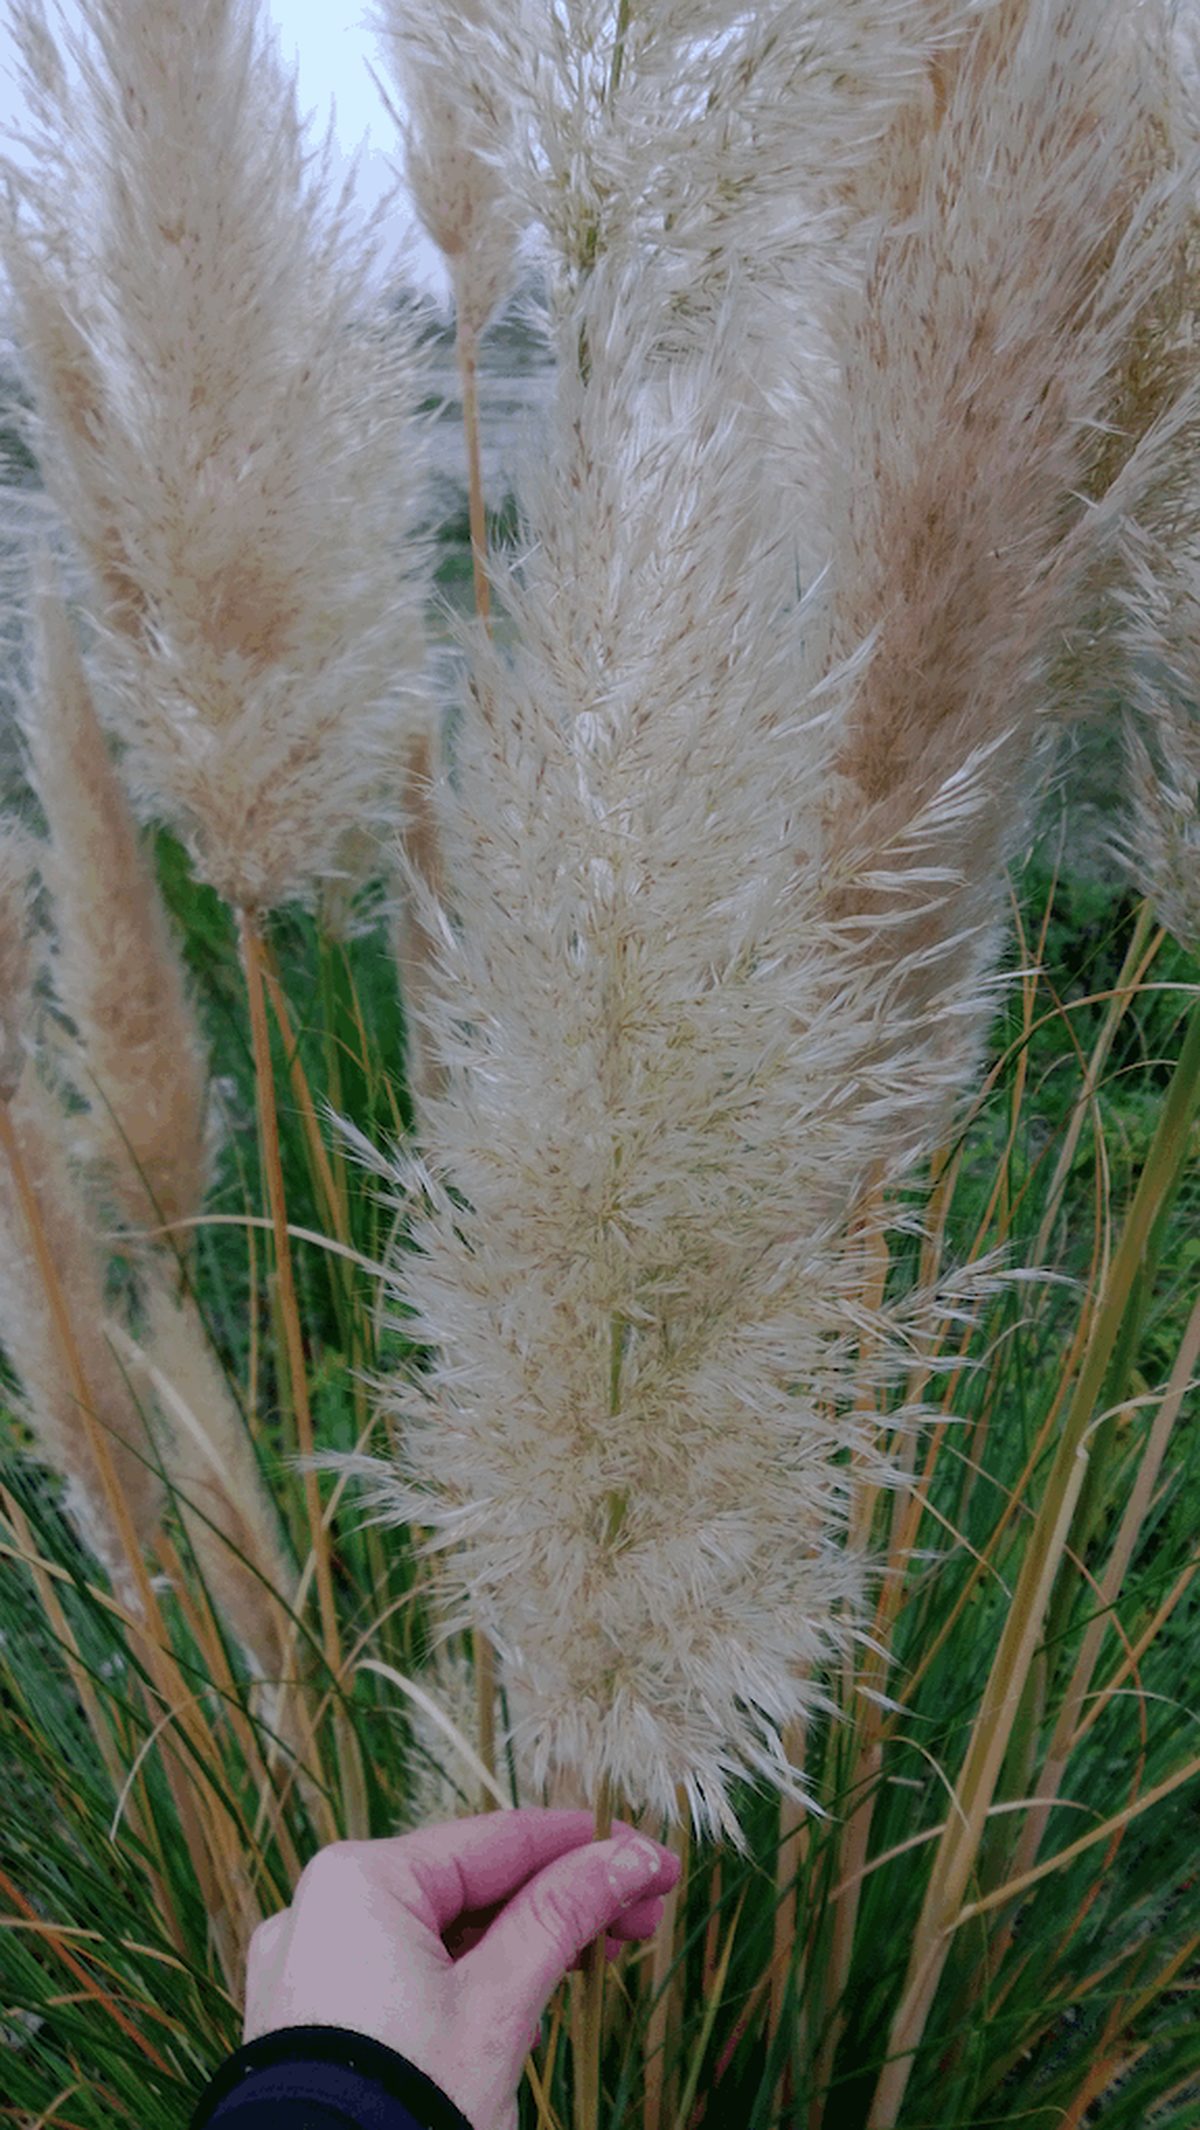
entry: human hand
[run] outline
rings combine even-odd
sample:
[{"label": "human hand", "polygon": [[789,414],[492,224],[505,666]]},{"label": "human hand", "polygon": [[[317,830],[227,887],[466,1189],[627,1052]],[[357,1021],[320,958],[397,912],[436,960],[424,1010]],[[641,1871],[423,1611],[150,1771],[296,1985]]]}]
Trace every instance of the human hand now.
[{"label": "human hand", "polygon": [[517,2089],[527,2053],[538,2040],[541,2015],[561,1978],[579,1964],[584,1948],[604,1931],[607,1959],[616,1958],[623,1942],[651,1936],[663,1918],[663,1897],[679,1880],[679,1858],[616,1820],[611,1839],[595,1843],[590,1813],[527,1807],[441,1823],[401,1837],[332,1843],[314,1855],[301,1874],[290,1906],[257,1926],[248,1953],[244,2040],[288,2026],[334,2025],[377,2037],[433,2078],[477,2130],[517,2130]]}]

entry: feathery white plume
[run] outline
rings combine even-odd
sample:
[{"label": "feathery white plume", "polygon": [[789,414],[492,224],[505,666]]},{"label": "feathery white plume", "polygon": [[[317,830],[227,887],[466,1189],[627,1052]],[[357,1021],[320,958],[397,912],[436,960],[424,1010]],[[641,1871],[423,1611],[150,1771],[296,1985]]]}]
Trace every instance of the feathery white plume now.
[{"label": "feathery white plume", "polygon": [[405,140],[405,172],[420,219],[444,258],[451,279],[460,329],[477,339],[511,286],[521,219],[506,179],[512,128],[512,105],[508,85],[512,61],[511,6],[491,0],[425,0],[421,8],[402,0],[383,0],[370,24],[383,41],[407,107],[407,120],[398,118]]},{"label": "feathery white plume", "polygon": [[[537,547],[503,592],[519,631],[513,662],[479,649],[473,685],[492,717],[469,704],[443,820],[457,923],[427,917],[440,939],[440,985],[429,1007],[448,1086],[425,1110],[426,1161],[396,1170],[417,1209],[391,1278],[430,1365],[395,1393],[397,1470],[379,1480],[379,1502],[432,1528],[460,1623],[481,1623],[522,1698],[515,1737],[538,1786],[565,1769],[670,1817],[682,1787],[697,1822],[741,1840],[729,1785],[752,1772],[804,1795],[781,1747],[784,1727],[818,1700],[810,1675],[850,1637],[862,1566],[840,1547],[849,1487],[846,1447],[881,1474],[869,1419],[849,1412],[849,1366],[859,1344],[861,1251],[842,1248],[842,1231],[910,1094],[904,1079],[859,1072],[880,1009],[873,984],[847,982],[820,910],[821,851],[796,867],[796,830],[832,745],[828,704],[796,695],[816,603],[797,604],[786,542],[763,524],[743,410],[728,403],[725,351],[739,324],[731,301],[709,353],[672,387],[645,383],[660,324],[637,256],[605,256],[562,329],[558,401],[541,479],[527,493]],[[584,329],[590,353],[587,380],[569,359]]]},{"label": "feathery white plume", "polygon": [[12,205],[4,242],[40,415],[40,451],[48,487],[82,544],[105,603],[97,619],[106,687],[101,707],[129,744],[128,773],[139,804],[183,833],[204,876],[230,900],[251,910],[310,895],[318,879],[335,875],[346,830],[398,822],[404,733],[423,695],[421,608],[424,559],[411,540],[421,501],[420,366],[409,327],[368,323],[365,279],[374,249],[348,229],[349,179],[328,228],[321,227],[321,181],[308,186],[294,89],[261,39],[262,12],[252,0],[82,0],[94,46],[72,39],[82,82],[68,86],[37,0],[17,0],[13,21],[43,134],[32,171],[8,167],[10,193],[29,210],[31,228]]},{"label": "feathery white plume", "polygon": [[[962,1091],[984,1021],[1006,836],[1028,816],[1031,760],[1064,616],[1179,439],[1194,439],[1198,395],[1176,402],[1127,450],[1095,505],[1080,499],[1131,343],[1191,206],[1181,170],[1147,156],[1159,83],[1083,0],[978,10],[978,43],[947,48],[909,187],[913,217],[891,227],[886,181],[852,248],[865,279],[815,277],[842,377],[813,418],[799,369],[763,392],[744,356],[748,318],[766,341],[762,299],[802,334],[801,311],[746,268],[757,211],[733,217],[692,331],[679,335],[679,255],[652,206],[689,180],[689,125],[722,146],[706,99],[655,66],[656,8],[634,11],[622,45],[604,8],[555,10],[548,52],[526,69],[534,148],[522,182],[557,262],[549,313],[559,366],[557,404],[523,484],[530,553],[502,587],[517,633],[511,658],[478,649],[441,830],[454,922],[425,901],[441,964],[430,1016],[448,1084],[424,1115],[425,1160],[395,1166],[412,1218],[390,1285],[429,1362],[394,1391],[394,1465],[356,1458],[385,1520],[421,1522],[443,1560],[451,1626],[481,1625],[526,1699],[520,1729],[538,1780],[566,1771],[670,1819],[682,1792],[697,1824],[741,1840],[730,1785],[753,1774],[803,1798],[782,1735],[821,1704],[812,1675],[854,1637],[865,1564],[844,1541],[853,1476],[889,1479],[870,1406],[895,1369],[899,1326],[866,1308],[861,1238]],[[805,138],[808,105],[863,128],[839,165],[848,196],[914,84],[854,99],[806,56],[857,24],[913,34],[911,10],[780,8],[749,16],[696,65],[700,79],[769,19],[782,47],[755,58],[792,95],[773,138]],[[792,507],[823,524],[828,569],[801,592],[795,562],[821,535],[794,535],[769,458],[793,408],[821,449]],[[697,227],[715,233],[714,154],[695,172]],[[966,11],[933,10],[933,30],[968,29]]]},{"label": "feathery white plume", "polygon": [[[148,1426],[105,1333],[105,1266],[88,1201],[64,1148],[66,1120],[61,1105],[29,1061],[10,1107],[11,1121],[63,1299],[92,1414],[108,1452],[137,1537],[144,1548],[151,1545],[166,1503]],[[63,1508],[82,1544],[104,1564],[124,1602],[138,1606],[137,1591],[92,1449],[87,1421],[75,1392],[72,1370],[46,1291],[16,1184],[7,1163],[0,1162],[0,1338],[24,1392],[23,1415],[35,1440],[31,1454],[66,1478]]]}]

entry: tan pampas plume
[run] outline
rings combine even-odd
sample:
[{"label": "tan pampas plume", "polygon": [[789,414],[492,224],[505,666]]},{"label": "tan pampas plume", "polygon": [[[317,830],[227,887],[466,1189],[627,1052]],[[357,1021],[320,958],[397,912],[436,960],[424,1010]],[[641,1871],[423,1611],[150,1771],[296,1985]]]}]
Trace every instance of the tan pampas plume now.
[{"label": "tan pampas plume", "polygon": [[[906,963],[886,1041],[943,1041],[953,1082],[968,1083],[988,1017],[987,973],[1003,908],[1003,864],[1024,832],[1062,686],[1062,651],[1117,552],[1121,527],[1172,464],[1193,463],[1199,405],[1193,376],[1133,406],[1127,387],[1133,348],[1194,214],[1194,177],[1183,160],[1151,150],[1162,129],[1161,10],[1141,9],[1136,19],[1077,0],[1036,0],[989,11],[941,79],[939,115],[910,149],[908,219],[878,234],[862,294],[845,299],[843,389],[829,447],[835,659],[872,642],[834,761],[824,832],[831,918],[845,928],[848,946],[886,971]],[[930,1012],[949,973],[974,972],[977,1007],[935,1025]],[[1117,455],[1108,446],[1115,418],[1133,416]]]},{"label": "tan pampas plume", "polygon": [[375,242],[355,240],[347,223],[350,181],[324,228],[321,179],[309,184],[294,89],[263,42],[263,13],[251,0],[84,0],[88,42],[70,38],[80,80],[69,83],[37,0],[18,0],[13,19],[31,108],[41,127],[32,170],[9,166],[5,247],[39,415],[39,450],[105,601],[95,619],[106,713],[127,744],[126,771],[138,810],[168,820],[186,840],[200,871],[229,901],[251,911],[310,896],[332,874],[348,828],[393,829],[400,819],[403,737],[424,696],[421,608],[427,559],[413,541],[422,477],[420,370],[413,333],[397,318],[377,332],[365,327]]},{"label": "tan pampas plume", "polygon": [[165,1501],[147,1423],[103,1332],[106,1309],[104,1265],[87,1199],[64,1149],[66,1117],[59,1101],[29,1061],[8,1110],[8,1120],[66,1312],[68,1339],[53,1309],[11,1163],[0,1163],[0,1340],[23,1389],[22,1415],[34,1440],[31,1454],[67,1480],[62,1506],[81,1543],[105,1566],[122,1601],[140,1612],[139,1596],[92,1448],[72,1365],[76,1359],[90,1410],[106,1444],[136,1538],[144,1550],[152,1545]]},{"label": "tan pampas plume", "polygon": [[[403,137],[407,180],[421,223],[442,254],[452,288],[467,465],[467,487],[477,615],[486,623],[490,614],[486,521],[479,433],[478,361],[481,336],[512,286],[523,219],[511,187],[513,25],[511,11],[488,0],[465,0],[451,10],[440,0],[417,8],[386,0],[372,18],[407,110],[396,113],[381,83],[377,85]],[[401,879],[393,912],[392,933],[406,1013],[407,1077],[420,1103],[440,1090],[445,1082],[424,1025],[433,944]],[[432,712],[424,728],[412,733],[406,757],[407,860],[436,897],[444,891],[435,795],[441,764],[440,721]]]},{"label": "tan pampas plume", "polygon": [[50,832],[38,860],[53,902],[57,938],[52,967],[55,992],[78,1036],[78,1090],[88,1104],[85,1116],[72,1119],[75,1137],[84,1137],[122,1219],[135,1230],[188,1219],[203,1209],[208,1163],[208,1071],[206,1049],[157,884],[95,709],[91,689],[48,549],[36,558],[34,615],[37,682],[24,707],[23,721],[35,786]]},{"label": "tan pampas plume", "polygon": [[1144,531],[1129,529],[1127,581],[1120,596],[1123,623],[1119,640],[1124,662],[1119,669],[1126,706],[1124,739],[1129,776],[1128,808],[1113,837],[1117,853],[1138,889],[1152,899],[1159,921],[1193,952],[1200,947],[1200,549],[1200,483],[1193,492],[1189,547],[1164,551]]},{"label": "tan pampas plume", "polygon": [[512,121],[512,9],[489,0],[426,0],[417,8],[402,0],[382,0],[369,23],[382,41],[406,107],[406,116],[392,112],[405,140],[405,174],[422,224],[443,255],[451,280],[460,330],[476,343],[511,286],[522,220],[509,180]]},{"label": "tan pampas plume", "polygon": [[142,1310],[144,1322],[136,1339],[118,1324],[108,1327],[115,1346],[152,1414],[164,1464],[185,1530],[210,1597],[232,1629],[257,1678],[267,1682],[269,1708],[277,1701],[279,1684],[287,1668],[288,1607],[295,1611],[299,1579],[281,1538],[276,1515],[249,1436],[192,1299],[173,1294],[158,1280],[149,1283]]},{"label": "tan pampas plume", "polygon": [[101,582],[111,616],[133,632],[145,617],[139,592],[123,563],[109,476],[104,460],[105,420],[103,382],[93,343],[94,295],[84,290],[78,246],[81,225],[74,204],[68,141],[58,118],[70,95],[66,71],[39,1],[11,14],[11,31],[22,57],[25,99],[41,135],[35,145],[52,180],[40,188],[36,238],[24,243],[9,241],[20,188],[13,167],[0,157],[6,189],[4,261],[21,326],[14,352],[19,368],[28,364],[35,374],[32,411],[20,404],[9,409],[9,418],[37,461],[47,493]]},{"label": "tan pampas plume", "polygon": [[[425,901],[438,955],[430,1013],[448,1084],[425,1114],[422,1160],[397,1160],[391,1174],[410,1227],[388,1283],[424,1365],[391,1388],[395,1460],[306,1458],[373,1477],[378,1521],[419,1522],[439,1556],[450,1626],[481,1626],[525,1696],[520,1732],[538,1781],[574,1774],[599,1809],[605,1796],[742,1841],[732,1784],[752,1776],[811,1804],[783,1739],[822,1706],[817,1675],[852,1646],[868,1565],[848,1536],[853,1490],[897,1481],[881,1450],[876,1406],[919,1328],[872,1300],[863,1269],[895,1191],[966,1088],[985,1020],[1007,838],[1028,821],[1040,721],[1064,622],[1130,505],[1195,436],[1200,395],[1188,388],[1135,437],[1098,504],[1080,500],[1131,341],[1192,204],[1186,171],[1145,178],[1144,140],[1157,89],[1152,43],[1139,73],[1109,11],[1074,0],[1032,0],[1028,11],[962,10],[1006,33],[947,71],[906,222],[870,216],[840,291],[821,263],[792,305],[742,267],[735,234],[769,217],[768,198],[727,222],[731,242],[682,337],[672,228],[650,243],[654,188],[694,185],[697,238],[711,241],[723,159],[672,156],[693,115],[653,50],[658,10],[579,9],[562,10],[533,88],[543,158],[524,175],[556,267],[548,309],[558,363],[556,404],[522,477],[529,552],[501,581],[517,642],[503,659],[478,644],[442,820],[455,923]],[[854,123],[838,68],[795,64],[803,40],[873,13],[778,7],[763,78],[790,87],[775,142]],[[744,348],[761,297],[799,337],[815,290],[841,379],[812,406],[802,363],[758,398]],[[792,534],[781,482],[760,467],[791,413],[812,453],[790,515],[819,521]],[[866,113],[888,114],[884,41],[850,84]],[[797,545],[817,553],[824,524],[825,571],[797,586]],[[874,15],[911,41],[913,9]]]},{"label": "tan pampas plume", "polygon": [[[1163,461],[1124,519],[1117,565],[1106,574],[1103,624],[1095,630],[1092,663],[1099,671],[1092,693],[1102,702],[1117,693],[1124,706],[1125,755],[1128,777],[1126,814],[1112,837],[1116,853],[1140,891],[1150,896],[1160,921],[1191,949],[1200,945],[1200,475],[1193,453],[1179,452]],[[1105,440],[1101,458],[1123,463],[1131,438],[1182,393],[1194,371],[1200,324],[1200,188],[1130,350],[1111,438]],[[1200,18],[1183,11],[1170,22],[1177,65],[1165,67],[1158,154],[1200,163]]]},{"label": "tan pampas plume", "polygon": [[624,253],[600,260],[561,325],[558,397],[539,479],[525,496],[537,537],[519,582],[504,580],[518,635],[511,661],[480,646],[445,816],[459,925],[442,925],[432,1015],[448,1077],[445,1097],[426,1105],[425,1160],[397,1162],[393,1177],[412,1220],[389,1283],[428,1365],[391,1388],[396,1464],[319,1452],[314,1462],[373,1475],[382,1516],[421,1522],[442,1559],[448,1628],[482,1626],[520,1698],[513,1736],[536,1790],[566,1774],[674,1822],[684,1797],[697,1827],[743,1841],[731,1785],[752,1774],[807,1798],[781,1744],[787,1723],[823,1704],[814,1680],[824,1656],[851,1643],[864,1565],[841,1548],[851,1477],[839,1462],[848,1445],[883,1480],[869,1415],[848,1410],[847,1371],[859,1342],[862,1250],[841,1249],[838,1233],[910,1092],[857,1069],[875,1014],[867,986],[847,984],[815,911],[820,855],[800,880],[793,865],[795,820],[831,746],[827,710],[795,699],[795,671],[812,605],[788,604],[788,547],[762,519],[753,455],[726,393],[726,348],[741,331],[736,302],[725,307],[709,352],[665,407],[643,385],[663,319],[641,259]]},{"label": "tan pampas plume", "polygon": [[0,1341],[21,1387],[17,1410],[33,1441],[29,1454],[66,1480],[62,1508],[82,1546],[106,1567],[119,1599],[139,1618],[144,1608],[138,1579],[127,1553],[120,1509],[111,1497],[92,1434],[104,1445],[131,1541],[148,1550],[159,1527],[165,1499],[146,1416],[133,1395],[105,1335],[105,1263],[86,1189],[65,1149],[70,1121],[61,1099],[38,1072],[33,1027],[34,947],[30,936],[31,875],[44,847],[18,827],[6,822],[0,830],[0,1299]]}]

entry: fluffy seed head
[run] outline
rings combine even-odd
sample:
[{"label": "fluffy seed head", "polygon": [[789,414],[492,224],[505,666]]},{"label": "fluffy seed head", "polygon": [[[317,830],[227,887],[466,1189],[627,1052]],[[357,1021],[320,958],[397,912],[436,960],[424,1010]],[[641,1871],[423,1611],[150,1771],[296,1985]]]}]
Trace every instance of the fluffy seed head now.
[{"label": "fluffy seed head", "polygon": [[[64,1147],[67,1123],[61,1104],[29,1063],[13,1099],[10,1115],[60,1284],[92,1411],[107,1447],[137,1536],[144,1547],[151,1543],[164,1509],[162,1483],[154,1467],[152,1440],[136,1400],[105,1335],[105,1264],[94,1236],[91,1210]],[[82,1544],[101,1562],[125,1596],[130,1596],[131,1574],[91,1447],[88,1427],[75,1395],[72,1373],[40,1274],[16,1184],[7,1163],[0,1163],[0,1338],[24,1391],[23,1416],[34,1438],[32,1455],[65,1477],[64,1509]]]},{"label": "fluffy seed head", "polygon": [[95,710],[91,689],[48,552],[41,552],[35,571],[36,687],[24,705],[23,720],[35,785],[51,834],[38,859],[53,901],[58,936],[52,974],[59,1001],[74,1022],[94,1158],[104,1174],[108,1194],[134,1228],[193,1217],[203,1205],[208,1161],[207,1055],[155,878]]},{"label": "fluffy seed head", "polygon": [[[351,236],[346,187],[328,230],[320,225],[321,180],[307,187],[294,88],[255,39],[256,13],[241,0],[193,8],[178,0],[88,0],[83,12],[97,49],[78,44],[79,88],[55,76],[30,95],[45,130],[33,171],[12,170],[5,244],[41,425],[46,477],[84,547],[97,591],[105,711],[128,744],[128,773],[139,808],[169,820],[187,840],[202,874],[230,901],[255,909],[306,896],[333,871],[348,827],[397,823],[405,722],[423,694],[420,586],[426,563],[410,539],[420,503],[419,365],[412,333],[397,320],[371,325],[366,280],[374,246]],[[27,46],[38,10],[23,0],[16,19]]]},{"label": "fluffy seed head", "polygon": [[511,94],[505,78],[509,43],[503,11],[493,0],[462,0],[452,9],[442,0],[426,0],[425,10],[386,0],[373,19],[410,114],[404,129],[407,180],[423,225],[444,256],[452,281],[460,326],[470,337],[478,336],[511,286],[520,221],[506,177],[506,151],[511,133]]},{"label": "fluffy seed head", "polygon": [[[513,659],[479,650],[452,783],[439,814],[457,922],[424,898],[424,924],[439,948],[429,1012],[448,1082],[423,1112],[427,1160],[395,1167],[412,1219],[391,1280],[429,1365],[392,1391],[397,1463],[378,1483],[384,1515],[425,1523],[443,1560],[450,1624],[481,1623],[522,1699],[514,1737],[538,1788],[566,1771],[672,1819],[681,1788],[697,1824],[741,1840],[731,1784],[754,1773],[803,1796],[781,1746],[786,1723],[820,1705],[812,1675],[853,1638],[864,1565],[843,1548],[852,1443],[863,1471],[884,1472],[868,1417],[852,1415],[848,1370],[863,1341],[862,1253],[839,1239],[912,1095],[912,1060],[891,1074],[867,1064],[880,1008],[874,985],[847,980],[820,908],[821,850],[797,868],[795,840],[832,743],[827,703],[795,697],[806,638],[820,642],[819,598],[796,604],[787,545],[762,520],[744,407],[729,406],[725,352],[739,325],[731,303],[705,361],[669,383],[654,372],[660,321],[637,257],[606,257],[562,330],[558,402],[540,479],[526,482],[535,545],[503,595],[518,627]],[[583,327],[590,353],[586,379],[575,359]]]},{"label": "fluffy seed head", "polygon": [[283,1604],[295,1605],[298,1579],[282,1545],[275,1516],[248,1433],[192,1300],[179,1298],[154,1280],[145,1299],[145,1327],[139,1342],[114,1330],[113,1337],[144,1397],[186,1532],[210,1596],[226,1618],[259,1675],[276,1682],[282,1677],[287,1619]]}]

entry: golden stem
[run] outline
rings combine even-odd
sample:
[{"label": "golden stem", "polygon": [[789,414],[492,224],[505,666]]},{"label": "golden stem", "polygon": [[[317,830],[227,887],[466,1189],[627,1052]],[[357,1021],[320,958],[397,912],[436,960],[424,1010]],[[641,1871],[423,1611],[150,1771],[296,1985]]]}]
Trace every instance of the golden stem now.
[{"label": "golden stem", "polygon": [[681,1817],[669,1836],[669,1847],[680,1857],[682,1870],[677,1884],[665,1898],[663,1921],[655,1937],[650,1982],[652,2008],[647,2027],[644,2049],[645,2072],[643,2130],[659,2130],[663,2120],[674,2121],[678,2103],[678,2046],[687,1965],[679,1959],[678,1928],[685,1911],[690,1853],[690,1829],[685,1798],[676,1793]]},{"label": "golden stem", "polygon": [[[582,1972],[576,1979],[578,2053],[575,2068],[575,2130],[599,2130],[601,2047],[607,1933],[601,1932],[584,1951]],[[610,1780],[606,1777],[601,1780],[594,1807],[594,1839],[599,1842],[610,1838],[613,1820],[613,1801]]]},{"label": "golden stem", "polygon": [[[807,1854],[808,1842],[807,1816],[802,1807],[786,1796],[780,1796],[780,1837],[776,1866],[776,1900],[770,2000],[767,2032],[768,2048],[773,2046],[782,2021],[785,2005],[787,1980],[796,1936],[798,1908],[797,1879]],[[806,1731],[803,1721],[794,1720],[785,1728],[784,1743],[790,1765],[799,1770],[804,1766]],[[777,2093],[776,2105],[782,2119],[786,2070]]]},{"label": "golden stem", "polygon": [[[264,984],[265,944],[256,914],[242,908],[239,921],[252,1036],[258,1110],[270,1213],[274,1236],[279,1298],[290,1390],[301,1454],[309,1457],[315,1447],[304,1350],[290,1244]],[[309,1468],[302,1473],[310,1539],[314,1557],[321,1618],[323,1652],[333,1682],[342,1678],[342,1659],[328,1543],[316,1473]],[[353,1730],[340,1704],[335,1708],[334,1722],[347,1832],[351,1838],[365,1838],[369,1831],[361,1760]]]},{"label": "golden stem", "polygon": [[487,529],[482,477],[478,383],[478,333],[472,328],[462,326],[461,309],[457,337],[457,354],[461,382],[463,417],[468,465],[468,498],[475,606],[478,615],[487,627],[490,620],[490,586],[487,574]]},{"label": "golden stem", "polygon": [[336,1240],[348,1246],[351,1238],[347,1213],[334,1177],[329,1155],[322,1138],[316,1107],[302,1059],[288,1004],[269,947],[264,943],[263,974],[272,1012],[285,1046],[289,1076],[303,1127],[312,1170],[318,1182],[325,1212]]}]

